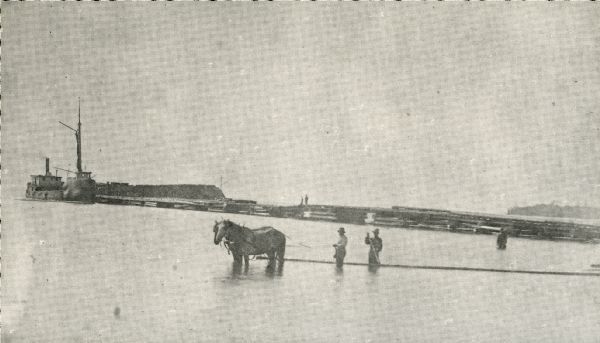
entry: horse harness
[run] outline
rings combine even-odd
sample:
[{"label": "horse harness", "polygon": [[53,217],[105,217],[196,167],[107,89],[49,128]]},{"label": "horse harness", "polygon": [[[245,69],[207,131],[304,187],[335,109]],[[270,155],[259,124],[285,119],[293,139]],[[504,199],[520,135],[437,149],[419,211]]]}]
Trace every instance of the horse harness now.
[{"label": "horse harness", "polygon": [[[228,234],[223,242],[229,256],[231,253],[231,244],[235,244],[239,242],[237,242],[230,240],[229,234]],[[252,243],[253,242],[247,240],[243,240],[243,241],[251,246],[255,251],[259,249]],[[256,259],[256,256],[263,255],[265,254],[243,254],[243,253],[240,255],[246,255],[250,256],[251,255],[255,257],[252,260]],[[244,226],[242,226],[242,228],[247,228]]]},{"label": "horse harness", "polygon": [[[226,248],[228,255],[231,255],[231,250],[232,252],[231,245],[234,244],[239,243],[231,240],[230,239],[230,233],[229,233],[225,236],[225,240],[223,242],[223,246]],[[242,238],[242,242],[238,242],[241,243],[243,242],[251,246],[254,250],[255,251],[259,250],[257,246],[251,241]],[[250,256],[251,255],[254,257],[252,260],[255,260],[257,256],[261,256],[265,254],[266,253],[257,254],[243,254],[243,253],[240,255],[246,255]],[[247,229],[251,231],[252,233],[252,230],[242,225],[240,227],[243,229]],[[264,227],[270,231],[275,229],[272,227]]]}]

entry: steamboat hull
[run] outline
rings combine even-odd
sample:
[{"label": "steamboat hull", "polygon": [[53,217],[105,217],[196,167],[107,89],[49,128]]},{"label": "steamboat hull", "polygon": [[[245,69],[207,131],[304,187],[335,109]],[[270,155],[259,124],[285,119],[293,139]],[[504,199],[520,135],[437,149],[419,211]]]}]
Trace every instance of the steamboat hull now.
[{"label": "steamboat hull", "polygon": [[95,203],[96,191],[96,184],[94,180],[90,178],[69,178],[64,186],[63,195],[63,201],[73,201],[91,203]]}]

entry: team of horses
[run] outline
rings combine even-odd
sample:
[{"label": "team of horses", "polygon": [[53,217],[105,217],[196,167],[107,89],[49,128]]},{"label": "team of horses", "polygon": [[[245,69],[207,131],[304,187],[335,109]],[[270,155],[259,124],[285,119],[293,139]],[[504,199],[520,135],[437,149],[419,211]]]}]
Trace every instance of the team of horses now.
[{"label": "team of horses", "polygon": [[237,224],[229,220],[224,220],[220,221],[216,221],[213,228],[214,236],[214,244],[219,245],[222,241],[233,256],[234,264],[241,265],[243,259],[247,267],[249,265],[249,255],[267,255],[269,262],[267,266],[267,270],[274,270],[277,263],[279,269],[283,268],[286,243],[286,236],[281,232],[270,226],[261,227],[256,229],[250,229],[242,225]]}]

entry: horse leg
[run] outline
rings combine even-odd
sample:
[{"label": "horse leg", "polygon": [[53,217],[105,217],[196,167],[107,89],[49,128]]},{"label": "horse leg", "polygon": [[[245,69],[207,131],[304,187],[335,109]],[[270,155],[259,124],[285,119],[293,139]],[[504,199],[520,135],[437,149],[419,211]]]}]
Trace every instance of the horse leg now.
[{"label": "horse leg", "polygon": [[232,264],[232,273],[233,275],[237,275],[241,273],[241,263],[236,263],[235,260]]},{"label": "horse leg", "polygon": [[244,260],[246,268],[247,267],[249,266],[249,255],[243,255]]},{"label": "horse leg", "polygon": [[242,255],[236,254],[238,253],[233,253],[234,264],[240,264],[241,266],[242,260]]},{"label": "horse leg", "polygon": [[285,235],[280,235],[279,237],[275,237],[275,241],[279,240],[279,242],[275,244],[275,249],[279,267],[279,271],[282,271],[284,263],[284,259],[286,246],[286,239]]},{"label": "horse leg", "polygon": [[285,240],[284,240],[283,244],[280,245],[277,250],[276,254],[279,264],[279,268],[283,267],[284,262],[285,250],[286,249]]},{"label": "horse leg", "polygon": [[275,262],[275,252],[274,250],[267,253],[267,254],[269,261],[267,267],[268,270],[273,270]]}]

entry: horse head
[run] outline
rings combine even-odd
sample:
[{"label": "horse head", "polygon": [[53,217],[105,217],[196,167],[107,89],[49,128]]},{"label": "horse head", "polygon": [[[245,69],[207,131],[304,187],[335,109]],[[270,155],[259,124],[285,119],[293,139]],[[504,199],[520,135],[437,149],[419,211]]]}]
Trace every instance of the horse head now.
[{"label": "horse head", "polygon": [[242,231],[242,227],[234,223],[229,220],[224,220],[220,222],[216,221],[215,220],[215,224],[213,228],[214,236],[214,242],[216,245],[219,244],[224,237],[230,241],[238,241],[241,239]]},{"label": "horse head", "polygon": [[225,220],[224,220],[220,222],[215,220],[215,223],[213,227],[214,239],[214,245],[218,245],[226,234],[227,234],[228,230],[227,228],[228,226]]}]

